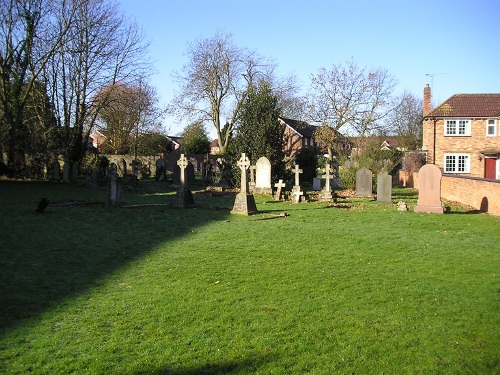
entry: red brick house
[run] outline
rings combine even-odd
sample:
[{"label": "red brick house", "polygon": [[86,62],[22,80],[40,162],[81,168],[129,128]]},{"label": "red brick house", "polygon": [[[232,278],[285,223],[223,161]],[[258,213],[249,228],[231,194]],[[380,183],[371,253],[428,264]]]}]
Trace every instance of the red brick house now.
[{"label": "red brick house", "polygon": [[500,179],[500,94],[457,94],[452,96],[433,110],[429,107],[431,95],[429,84],[424,89],[423,149],[427,152],[428,163],[434,163],[446,174],[455,174],[465,176],[492,179]]},{"label": "red brick house", "polygon": [[[323,154],[327,151],[319,150],[314,139],[314,133],[319,126],[311,125],[306,122],[298,120],[295,120],[279,117],[279,123],[285,126],[284,139],[285,137],[285,154],[290,157],[292,157],[304,148],[308,148],[314,150],[320,154]],[[351,150],[352,146],[352,142],[338,132],[339,147],[346,150]]]}]

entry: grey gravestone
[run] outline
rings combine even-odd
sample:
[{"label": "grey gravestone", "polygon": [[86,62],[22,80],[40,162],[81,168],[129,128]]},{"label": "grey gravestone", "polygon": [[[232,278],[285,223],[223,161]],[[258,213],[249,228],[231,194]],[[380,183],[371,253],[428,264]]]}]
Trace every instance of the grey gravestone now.
[{"label": "grey gravestone", "polygon": [[236,196],[234,204],[233,209],[230,213],[245,215],[250,215],[254,214],[258,212],[256,206],[254,196],[248,192],[248,184],[247,171],[250,165],[250,161],[243,152],[242,155],[237,164],[240,169],[241,173],[241,185],[240,192]]},{"label": "grey gravestone", "polygon": [[127,174],[127,163],[125,159],[122,159],[122,176],[126,176]]},{"label": "grey gravestone", "polygon": [[268,194],[272,193],[271,178],[271,163],[266,157],[262,157],[257,160],[256,165],[256,174],[255,187],[254,192],[264,194]]},{"label": "grey gravestone", "polygon": [[320,191],[321,189],[321,179],[316,177],[314,178],[313,179],[313,190],[316,191]]},{"label": "grey gravestone", "polygon": [[60,173],[61,175],[60,165],[58,160],[57,160],[53,162],[53,179],[56,181],[60,181]]},{"label": "grey gravestone", "polygon": [[249,192],[253,192],[255,188],[255,177],[256,167],[255,165],[251,165],[249,168],[250,174],[249,191]]},{"label": "grey gravestone", "polygon": [[166,165],[167,167],[166,161],[164,158],[160,158],[156,160],[155,167],[156,167],[155,172],[155,180],[158,181],[165,181],[166,177]]},{"label": "grey gravestone", "polygon": [[108,196],[108,204],[114,206],[119,206],[121,203],[121,181],[119,178],[116,164],[112,163],[109,167],[108,172],[108,182],[107,186]]},{"label": "grey gravestone", "polygon": [[440,169],[435,164],[426,164],[420,168],[418,173],[419,187],[419,194],[417,204],[414,209],[414,212],[436,213],[443,214],[444,212],[444,208],[441,199],[441,184],[442,174]]},{"label": "grey gravestone", "polygon": [[274,201],[280,201],[281,199],[281,194],[282,188],[284,188],[286,186],[282,179],[280,179],[279,182],[274,185],[277,189],[275,193]]},{"label": "grey gravestone", "polygon": [[180,178],[181,172],[180,168],[177,164],[173,166],[172,171],[172,185],[179,186],[181,185],[181,176]]},{"label": "grey gravestone", "polygon": [[356,196],[361,197],[372,196],[373,186],[373,174],[368,168],[363,167],[356,172]]},{"label": "grey gravestone", "polygon": [[195,169],[193,164],[189,161],[186,167],[186,181],[188,185],[193,185],[195,182]]},{"label": "grey gravestone", "polygon": [[64,161],[63,172],[63,182],[69,182],[70,180],[70,173],[71,171],[70,162],[67,160]]},{"label": "grey gravestone", "polygon": [[179,207],[185,208],[186,207],[193,206],[194,202],[191,191],[188,188],[188,182],[187,171],[190,164],[184,154],[181,154],[180,158],[177,162],[177,166],[179,167],[180,171],[180,186],[176,193],[176,196],[174,202],[174,206]]},{"label": "grey gravestone", "polygon": [[381,172],[377,177],[377,203],[388,204],[392,204],[392,177],[386,172]]},{"label": "grey gravestone", "polygon": [[304,172],[302,171],[304,170],[300,169],[298,164],[296,164],[293,170],[295,174],[295,183],[292,189],[291,196],[292,203],[298,203],[301,201],[301,197],[304,193],[301,190],[300,183],[300,179],[299,175]]}]

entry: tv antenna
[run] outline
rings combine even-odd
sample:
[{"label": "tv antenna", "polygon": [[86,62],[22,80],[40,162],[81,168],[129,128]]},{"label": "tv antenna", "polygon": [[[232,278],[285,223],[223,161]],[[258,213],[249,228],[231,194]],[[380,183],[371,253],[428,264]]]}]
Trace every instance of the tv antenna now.
[{"label": "tv antenna", "polygon": [[427,74],[425,75],[431,77],[431,88],[434,89],[433,84],[433,82],[434,76],[439,75],[443,75],[446,73],[429,73],[431,74]]}]

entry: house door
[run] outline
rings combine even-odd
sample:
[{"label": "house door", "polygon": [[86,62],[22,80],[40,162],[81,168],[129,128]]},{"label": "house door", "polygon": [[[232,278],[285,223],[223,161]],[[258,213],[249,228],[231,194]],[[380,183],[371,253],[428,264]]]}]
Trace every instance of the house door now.
[{"label": "house door", "polygon": [[484,159],[485,163],[485,167],[484,178],[492,179],[496,179],[496,167],[497,159],[495,158],[486,158]]}]

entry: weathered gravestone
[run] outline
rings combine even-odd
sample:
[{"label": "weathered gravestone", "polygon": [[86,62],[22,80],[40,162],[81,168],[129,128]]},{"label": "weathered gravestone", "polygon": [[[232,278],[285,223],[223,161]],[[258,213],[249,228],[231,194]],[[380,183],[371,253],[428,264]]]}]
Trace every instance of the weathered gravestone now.
[{"label": "weathered gravestone", "polygon": [[177,166],[179,167],[180,171],[180,187],[178,188],[174,202],[174,206],[183,208],[188,207],[194,205],[193,197],[191,192],[188,188],[187,173],[187,169],[190,163],[187,159],[184,154],[181,154],[180,158],[177,162]]},{"label": "weathered gravestone", "polygon": [[417,204],[414,209],[414,212],[436,213],[443,214],[444,212],[444,208],[441,199],[441,184],[442,174],[440,169],[435,164],[426,164],[420,168],[418,173],[419,187],[419,194]]},{"label": "weathered gravestone", "polygon": [[332,202],[333,200],[333,196],[331,188],[331,176],[330,172],[331,172],[330,164],[326,163],[325,168],[324,167],[325,174],[321,177],[325,178],[325,184],[324,188],[320,191],[318,198],[319,202]]},{"label": "weathered gravestone", "polygon": [[279,201],[281,200],[281,196],[282,188],[284,188],[286,186],[282,179],[280,179],[277,184],[276,182],[274,186],[277,188],[277,189],[275,193],[274,199],[275,201]]},{"label": "weathered gravestone", "polygon": [[250,165],[250,161],[243,152],[242,155],[237,164],[240,169],[241,173],[241,185],[240,192],[236,196],[234,204],[233,209],[230,213],[237,214],[246,215],[250,215],[254,214],[258,212],[256,207],[255,200],[253,195],[249,193],[248,188],[248,184],[247,171]]},{"label": "weathered gravestone", "polygon": [[368,168],[363,167],[356,172],[356,196],[363,197],[372,196],[373,186],[373,174]]},{"label": "weathered gravestone", "polygon": [[107,185],[108,199],[108,204],[114,206],[119,206],[121,203],[121,192],[122,184],[118,174],[117,167],[115,163],[111,163],[108,169],[108,181]]},{"label": "weathered gravestone", "polygon": [[166,170],[167,164],[165,159],[164,158],[160,158],[156,160],[155,167],[155,180],[158,181],[165,181],[166,177]]},{"label": "weathered gravestone", "polygon": [[302,171],[304,170],[300,169],[298,164],[296,164],[293,170],[295,174],[295,183],[293,187],[292,186],[291,199],[292,203],[299,203],[301,200],[301,196],[303,196],[303,191],[301,191],[300,183],[300,179],[299,175],[304,172]]},{"label": "weathered gravestone", "polygon": [[266,157],[262,157],[257,160],[256,165],[256,176],[254,192],[262,194],[272,194],[271,177],[271,163]]},{"label": "weathered gravestone", "polygon": [[249,191],[249,192],[253,192],[255,189],[255,183],[256,185],[255,178],[256,167],[255,165],[251,165],[249,168],[250,174]]},{"label": "weathered gravestone", "polygon": [[388,175],[388,173],[384,171],[377,176],[377,203],[388,204],[392,204],[392,176]]}]

